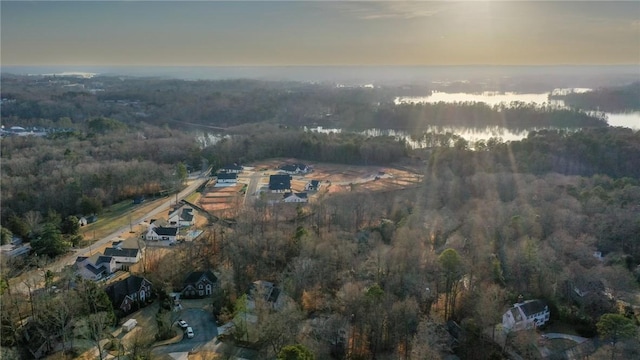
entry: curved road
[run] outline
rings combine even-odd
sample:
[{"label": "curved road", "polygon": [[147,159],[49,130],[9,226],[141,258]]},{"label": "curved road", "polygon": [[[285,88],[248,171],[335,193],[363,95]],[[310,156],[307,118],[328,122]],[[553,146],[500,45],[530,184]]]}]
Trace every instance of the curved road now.
[{"label": "curved road", "polygon": [[[77,249],[71,253],[40,269],[31,271],[15,279],[10,280],[12,283],[13,291],[18,291],[24,293],[28,293],[28,288],[24,283],[37,284],[39,288],[44,281],[43,275],[48,269],[55,273],[62,271],[65,266],[72,265],[78,256],[87,256],[96,249],[109,243],[118,238],[124,232],[128,232],[131,225],[127,225],[114,230],[111,234],[84,248]],[[162,212],[167,210],[176,200],[175,195],[154,209],[138,219],[132,219],[132,223],[137,224]],[[192,180],[192,183],[180,192],[177,196],[178,201],[183,199],[192,193],[209,179],[207,176],[200,176]],[[208,174],[208,171],[203,174]]]}]

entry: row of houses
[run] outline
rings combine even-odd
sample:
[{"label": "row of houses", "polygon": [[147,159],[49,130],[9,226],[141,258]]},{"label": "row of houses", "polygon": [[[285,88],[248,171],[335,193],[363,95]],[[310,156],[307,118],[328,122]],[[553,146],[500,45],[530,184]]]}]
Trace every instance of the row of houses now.
[{"label": "row of houses", "polygon": [[[153,286],[151,282],[142,276],[131,275],[110,284],[104,289],[115,309],[120,310],[123,314],[127,314],[141,307],[153,297]],[[182,289],[180,291],[182,297],[187,298],[194,298],[211,296],[214,290],[218,285],[217,277],[210,271],[195,271],[188,274],[183,283]]]},{"label": "row of houses", "polygon": [[[144,277],[131,275],[123,279],[108,285],[105,290],[115,309],[119,310],[124,314],[128,314],[143,306],[154,296],[152,283]],[[177,292],[174,296],[185,299],[210,297],[219,286],[219,282],[217,276],[209,270],[190,272],[185,278]],[[253,309],[258,296],[269,304],[274,308],[281,307],[283,300],[281,289],[273,283],[263,280],[259,280],[252,283],[247,291],[248,299],[248,308]]]},{"label": "row of houses", "polygon": [[152,219],[146,233],[142,237],[148,241],[167,241],[171,244],[176,242],[177,240],[180,228],[184,228],[192,226],[195,224],[195,216],[194,209],[190,207],[185,207],[179,206],[169,211],[167,222],[160,219]]}]

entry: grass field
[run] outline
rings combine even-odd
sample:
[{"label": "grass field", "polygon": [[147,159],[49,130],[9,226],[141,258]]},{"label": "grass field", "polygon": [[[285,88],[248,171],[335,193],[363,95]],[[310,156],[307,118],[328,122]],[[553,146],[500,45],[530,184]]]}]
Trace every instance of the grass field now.
[{"label": "grass field", "polygon": [[98,216],[98,220],[94,223],[82,227],[80,231],[85,241],[91,243],[95,240],[100,239],[112,233],[116,229],[129,225],[133,221],[138,219],[157,207],[168,198],[164,197],[151,201],[147,200],[141,204],[133,204],[131,200],[126,200],[113,205],[105,210]]}]

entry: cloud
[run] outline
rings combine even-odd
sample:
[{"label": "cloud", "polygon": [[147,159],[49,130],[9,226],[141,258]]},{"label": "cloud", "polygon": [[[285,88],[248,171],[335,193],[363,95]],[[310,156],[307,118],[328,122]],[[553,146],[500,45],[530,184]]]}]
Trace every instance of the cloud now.
[{"label": "cloud", "polygon": [[358,19],[365,20],[392,19],[409,19],[431,17],[441,12],[447,8],[448,4],[444,2],[424,2],[402,1],[386,1],[382,2],[372,1],[367,1],[363,2],[331,2],[327,4],[336,8],[341,12],[349,14]]}]

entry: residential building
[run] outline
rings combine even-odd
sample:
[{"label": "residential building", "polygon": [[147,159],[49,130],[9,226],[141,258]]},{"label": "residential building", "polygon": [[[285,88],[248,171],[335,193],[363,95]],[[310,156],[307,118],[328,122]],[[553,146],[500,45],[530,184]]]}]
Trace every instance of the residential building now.
[{"label": "residential building", "polygon": [[172,227],[187,227],[191,226],[195,223],[194,218],[194,213],[192,208],[188,207],[180,207],[175,209],[169,213],[168,224]]},{"label": "residential building", "polygon": [[183,288],[180,295],[184,298],[191,298],[211,296],[213,294],[213,290],[218,286],[218,278],[209,270],[205,271],[193,271],[187,276],[183,283]]},{"label": "residential building", "polygon": [[132,275],[124,279],[109,285],[105,290],[115,309],[119,309],[126,314],[137,309],[145,304],[152,296],[152,284],[146,279],[142,277]]},{"label": "residential building", "polygon": [[286,203],[304,203],[308,202],[308,198],[307,193],[298,193],[288,192],[290,193],[285,193],[283,197],[283,201]]},{"label": "residential building", "polygon": [[219,172],[222,173],[237,174],[243,171],[243,167],[236,164],[231,164],[233,165],[228,165],[220,169]]},{"label": "residential building", "polygon": [[117,270],[118,266],[114,257],[96,254],[90,257],[80,256],[76,258],[74,265],[75,273],[85,279],[95,281],[102,280]]},{"label": "residential building", "polygon": [[291,187],[291,175],[270,175],[269,184],[269,190],[272,192],[286,192],[290,191]]},{"label": "residential building", "polygon": [[216,185],[215,183],[214,187],[223,187],[232,186],[236,185],[238,180],[237,178],[237,174],[235,173],[219,173],[215,176],[217,176]]},{"label": "residential building", "polygon": [[104,255],[112,257],[115,259],[118,269],[124,265],[127,265],[137,263],[141,258],[141,250],[137,248],[129,248],[112,247],[104,249]]},{"label": "residential building", "polygon": [[305,190],[308,191],[317,191],[319,190],[321,185],[319,180],[312,180],[307,184],[305,186]]},{"label": "residential building", "polygon": [[287,174],[291,175],[300,174],[305,174],[311,171],[310,167],[302,163],[297,163],[295,164],[290,164],[282,165],[279,169]]},{"label": "residential building", "polygon": [[145,240],[152,241],[168,241],[172,243],[176,242],[179,231],[178,227],[169,227],[155,226],[152,224],[148,229],[145,235]]},{"label": "residential building", "polygon": [[528,300],[526,301],[514,304],[513,307],[503,314],[502,323],[504,331],[516,331],[535,328],[543,325],[549,321],[550,313],[548,305],[540,300]]},{"label": "residential building", "polygon": [[266,281],[262,280],[258,280],[253,282],[247,292],[247,296],[248,302],[247,307],[251,310],[255,308],[255,301],[260,299],[268,303],[272,308],[277,309],[281,309],[284,304],[284,300],[280,289],[271,282]]}]

